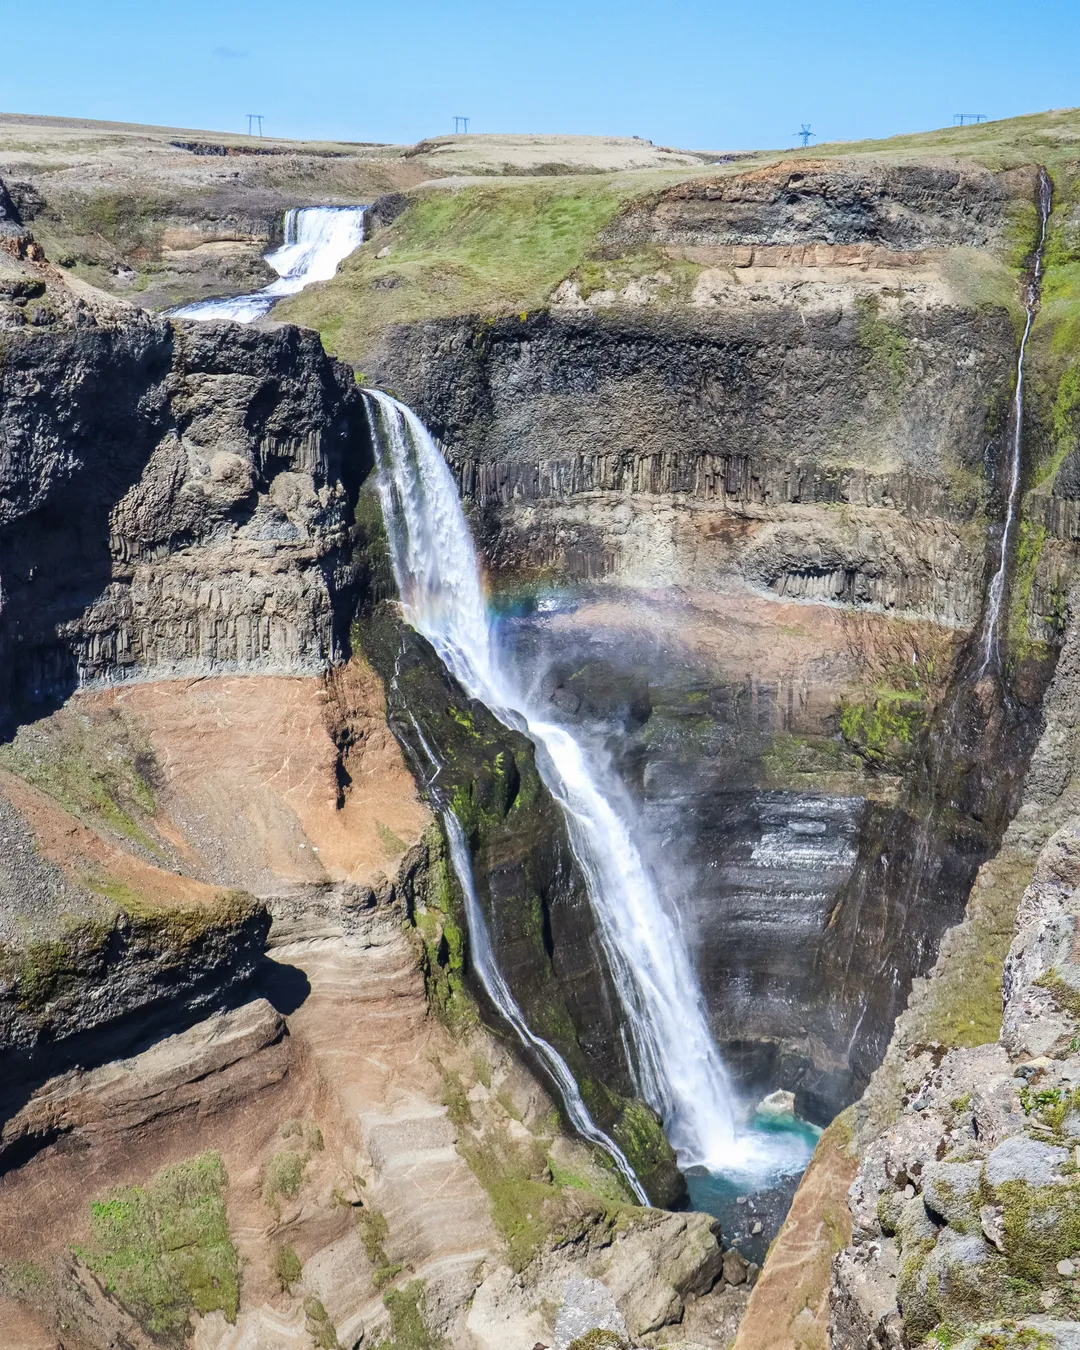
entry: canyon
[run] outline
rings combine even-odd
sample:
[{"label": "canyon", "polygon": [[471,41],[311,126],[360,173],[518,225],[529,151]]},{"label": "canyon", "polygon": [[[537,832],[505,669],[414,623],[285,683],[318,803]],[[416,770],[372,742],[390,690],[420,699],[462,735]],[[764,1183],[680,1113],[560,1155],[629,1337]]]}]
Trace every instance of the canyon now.
[{"label": "canyon", "polygon": [[[322,1346],[849,1347],[1073,1343],[1080,1246],[1074,1215],[1077,976],[1075,968],[1077,395],[1074,300],[1080,119],[1055,113],[895,141],[723,159],[628,142],[468,137],[407,147],[291,144],[45,119],[0,118],[0,897],[0,1307],[19,1350],[191,1344],[201,1350]],[[730,1090],[736,1133],[768,1144],[757,1172],[697,1167],[641,1067],[622,971],[540,724],[578,747],[667,914]],[[507,709],[416,616],[386,494],[385,431],[373,407],[389,394],[429,431],[485,582],[491,657],[522,701]],[[364,207],[364,242],[328,276],[245,324],[172,316],[172,308],[262,289],[291,209]],[[1019,424],[1012,412],[1025,302],[1039,257]],[[999,616],[986,628],[1004,521],[1014,507]],[[484,975],[480,926],[530,1043]],[[577,1084],[587,1129],[536,1037]],[[1042,241],[1040,173],[1053,188]]]}]

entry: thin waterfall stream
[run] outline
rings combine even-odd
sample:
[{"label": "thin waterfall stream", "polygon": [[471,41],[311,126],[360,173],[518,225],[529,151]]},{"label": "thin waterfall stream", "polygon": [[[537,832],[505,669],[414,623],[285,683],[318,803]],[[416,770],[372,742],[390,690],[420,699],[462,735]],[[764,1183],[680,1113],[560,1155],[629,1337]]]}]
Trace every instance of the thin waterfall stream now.
[{"label": "thin waterfall stream", "polygon": [[[450,469],[430,434],[412,411],[383,392],[366,391],[378,466],[378,481],[395,577],[406,620],[427,639],[469,695],[483,702],[506,725],[526,732],[534,743],[540,775],[563,811],[574,853],[585,877],[599,935],[622,1005],[638,1092],[660,1114],[681,1166],[716,1173],[745,1172],[761,1154],[764,1136],[739,1127],[739,1106],[708,1023],[699,981],[678,927],[634,841],[633,829],[614,806],[619,794],[605,791],[601,772],[572,733],[534,707],[499,658],[475,548]],[[538,1048],[500,974],[473,887],[470,860],[457,822],[448,812],[446,821],[453,860],[466,897],[474,963],[490,995],[524,1042]]]},{"label": "thin waterfall stream", "polygon": [[998,649],[996,643],[1006,585],[1010,542],[1018,510],[1022,465],[1022,443],[1024,364],[1027,345],[1040,300],[1042,267],[1049,217],[1052,205],[1052,183],[1044,167],[1040,169],[1038,196],[1040,229],[1032,273],[1025,289],[1026,319],[1018,354],[1015,391],[1013,403],[1009,493],[997,568],[991,582],[981,644],[980,676],[987,671]]},{"label": "thin waterfall stream", "polygon": [[171,317],[248,322],[264,317],[279,299],[297,293],[313,282],[332,279],[342,261],[364,242],[364,205],[354,206],[325,206],[289,209],[284,218],[284,244],[265,255],[265,261],[279,274],[278,279],[259,292],[192,303],[171,311]]}]

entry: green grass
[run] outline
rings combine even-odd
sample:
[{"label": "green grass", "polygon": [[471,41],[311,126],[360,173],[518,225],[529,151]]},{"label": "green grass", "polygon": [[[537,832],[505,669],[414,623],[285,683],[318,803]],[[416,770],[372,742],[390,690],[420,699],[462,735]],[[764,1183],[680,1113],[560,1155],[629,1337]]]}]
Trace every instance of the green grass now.
[{"label": "green grass", "polygon": [[322,1134],[316,1126],[305,1126],[300,1120],[290,1120],[280,1127],[279,1134],[286,1142],[286,1147],[274,1153],[266,1167],[263,1183],[263,1196],[266,1203],[276,1208],[281,1199],[291,1200],[296,1197],[302,1186],[307,1165],[315,1153],[323,1150]]},{"label": "green grass", "polygon": [[[275,317],[318,328],[329,351],[354,362],[360,361],[378,332],[387,324],[464,314],[488,316],[525,313],[544,304],[553,287],[584,259],[597,235],[632,189],[617,190],[611,183],[552,180],[533,183],[473,186],[452,192],[431,190],[418,195],[413,206],[369,245],[346,260],[334,281],[310,289],[279,306]],[[375,253],[389,244],[391,256],[376,260]]]},{"label": "green grass", "polygon": [[209,1152],[158,1172],[148,1187],[121,1186],[90,1205],[91,1237],[77,1252],[86,1265],[149,1332],[175,1344],[184,1338],[192,1311],[203,1315],[220,1309],[230,1322],[236,1319],[239,1300],[239,1270],[237,1254],[229,1233],[224,1194],[227,1177],[219,1154]]},{"label": "green grass", "polygon": [[114,878],[98,876],[86,876],[83,881],[87,888],[125,912],[146,937],[173,947],[188,947],[212,930],[242,924],[256,909],[258,903],[243,891],[219,890],[205,903],[183,904],[158,901]]},{"label": "green grass", "polygon": [[1060,109],[962,127],[953,126],[883,139],[819,144],[811,150],[790,152],[785,156],[795,160],[864,155],[905,161],[928,155],[975,159],[992,169],[997,170],[1033,163],[1044,163],[1051,167],[1064,166],[1080,157],[1080,109]]},{"label": "green grass", "polygon": [[429,857],[429,881],[426,907],[417,909],[412,917],[420,942],[420,962],[429,1006],[445,1027],[457,1036],[477,1023],[478,1011],[464,984],[465,930],[463,924],[463,907],[453,882],[441,827],[436,824],[429,829],[425,838]]},{"label": "green grass", "polygon": [[914,691],[881,687],[866,701],[843,701],[840,708],[840,725],[843,738],[850,748],[872,765],[902,768],[914,750],[919,735],[926,722],[926,705],[921,695]]},{"label": "green grass", "polygon": [[308,1296],[303,1303],[306,1320],[306,1329],[317,1350],[341,1350],[335,1329],[321,1300],[314,1296]]},{"label": "green grass", "polygon": [[1080,1020],[1080,992],[1064,981],[1054,967],[1035,980],[1038,986],[1047,990],[1058,1007],[1072,1017]]},{"label": "green grass", "polygon": [[625,1339],[614,1332],[603,1328],[593,1328],[580,1337],[570,1342],[568,1350],[627,1350],[628,1343]]},{"label": "green grass", "polygon": [[1033,864],[1025,858],[999,854],[973,889],[962,926],[954,932],[953,958],[928,987],[926,1000],[918,1011],[917,1039],[936,1042],[951,1047],[970,1047],[992,1043],[1000,1037],[1002,1014],[1002,981],[1004,962],[1013,938],[1017,906],[1032,874]]},{"label": "green grass", "polygon": [[1010,609],[1008,623],[1010,654],[1014,659],[1022,659],[1030,650],[1033,645],[1028,635],[1028,606],[1047,532],[1043,526],[1033,524],[1028,520],[1021,520],[1019,528],[1010,599]]},{"label": "green grass", "polygon": [[382,822],[378,820],[376,827],[381,846],[386,854],[391,857],[398,856],[405,852],[407,846],[393,830]]},{"label": "green grass", "polygon": [[891,399],[895,400],[906,382],[908,371],[908,354],[909,340],[903,333],[880,314],[880,299],[876,294],[858,298],[856,302],[858,343],[867,355],[869,369],[873,378],[885,386]]},{"label": "green grass", "polygon": [[383,1244],[389,1233],[389,1225],[383,1213],[377,1209],[365,1206],[360,1209],[357,1215],[357,1225],[365,1251],[374,1268],[372,1275],[372,1283],[377,1290],[382,1288],[399,1274],[403,1268],[402,1263],[392,1263],[384,1249]]},{"label": "green grass", "polygon": [[1022,331],[1025,315],[1014,274],[1003,260],[995,258],[985,251],[967,247],[949,249],[941,263],[942,274],[961,300],[977,311],[1004,309],[1010,314],[1015,329]]},{"label": "green grass", "polygon": [[13,984],[16,1006],[22,1011],[32,1013],[43,1012],[49,1003],[78,985],[86,976],[86,972],[98,965],[112,931],[112,922],[86,918],[70,920],[64,924],[64,930],[59,937],[35,939],[20,947],[0,945],[0,977]]}]

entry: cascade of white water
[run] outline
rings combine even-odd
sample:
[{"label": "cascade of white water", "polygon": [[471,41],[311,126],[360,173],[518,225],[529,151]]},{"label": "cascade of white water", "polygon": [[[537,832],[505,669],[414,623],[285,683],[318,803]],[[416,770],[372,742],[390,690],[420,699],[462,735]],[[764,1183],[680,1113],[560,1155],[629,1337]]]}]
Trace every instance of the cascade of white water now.
[{"label": "cascade of white water", "polygon": [[659,1112],[681,1164],[719,1170],[739,1164],[731,1087],[708,1025],[697,976],[676,925],[664,905],[628,827],[599,781],[599,772],[572,733],[540,716],[498,661],[476,555],[452,475],[437,447],[415,413],[382,392],[367,393],[379,468],[378,479],[396,581],[407,621],[426,637],[470,695],[484,702],[507,725],[526,730],[536,747],[539,772],[564,812],[572,847],[585,876],[599,932],[624,1011],[641,1095]]},{"label": "cascade of white water", "polygon": [[257,293],[193,303],[171,311],[174,317],[250,322],[265,315],[279,298],[299,292],[311,282],[329,280],[334,276],[340,263],[362,243],[364,238],[364,206],[349,207],[314,207],[289,210],[284,218],[284,244],[267,254],[265,260],[280,274],[277,280]]},{"label": "cascade of white water", "polygon": [[1006,516],[1001,539],[998,566],[990,585],[981,646],[980,676],[987,671],[993,658],[1007,576],[1009,546],[1018,508],[1022,465],[1022,435],[1024,368],[1026,348],[1039,301],[1043,256],[1052,201],[1052,185],[1046,170],[1040,168],[1038,199],[1040,219],[1040,233],[1035,255],[1034,268],[1025,293],[1026,320],[1019,349],[1012,414],[1012,433],[1009,490]]}]

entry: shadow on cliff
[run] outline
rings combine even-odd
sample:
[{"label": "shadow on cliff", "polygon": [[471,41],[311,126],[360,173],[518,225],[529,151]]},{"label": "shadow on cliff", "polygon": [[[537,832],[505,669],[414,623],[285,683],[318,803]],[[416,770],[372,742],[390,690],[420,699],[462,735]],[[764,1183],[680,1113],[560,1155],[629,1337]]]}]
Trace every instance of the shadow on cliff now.
[{"label": "shadow on cliff", "polygon": [[167,323],[144,322],[120,329],[86,329],[6,344],[0,380],[0,473],[5,489],[0,509],[0,574],[4,595],[0,612],[0,733],[9,733],[19,720],[44,715],[58,707],[77,687],[79,674],[74,637],[86,610],[108,590],[118,568],[111,546],[111,512],[140,478],[162,433],[166,410],[164,384],[173,362],[174,335]]},{"label": "shadow on cliff", "polygon": [[[203,992],[203,997],[185,1000],[164,1000],[152,1008],[143,1007],[109,1023],[30,1050],[10,1050],[0,1056],[0,1140],[5,1126],[49,1080],[73,1071],[90,1071],[106,1064],[136,1056],[216,1014],[229,1011],[259,998],[265,999],[284,1018],[296,1012],[310,994],[310,982],[303,970],[263,956],[250,976],[228,989]],[[62,1132],[54,1130],[18,1135],[7,1146],[0,1142],[0,1177],[20,1167],[59,1138]]]}]

